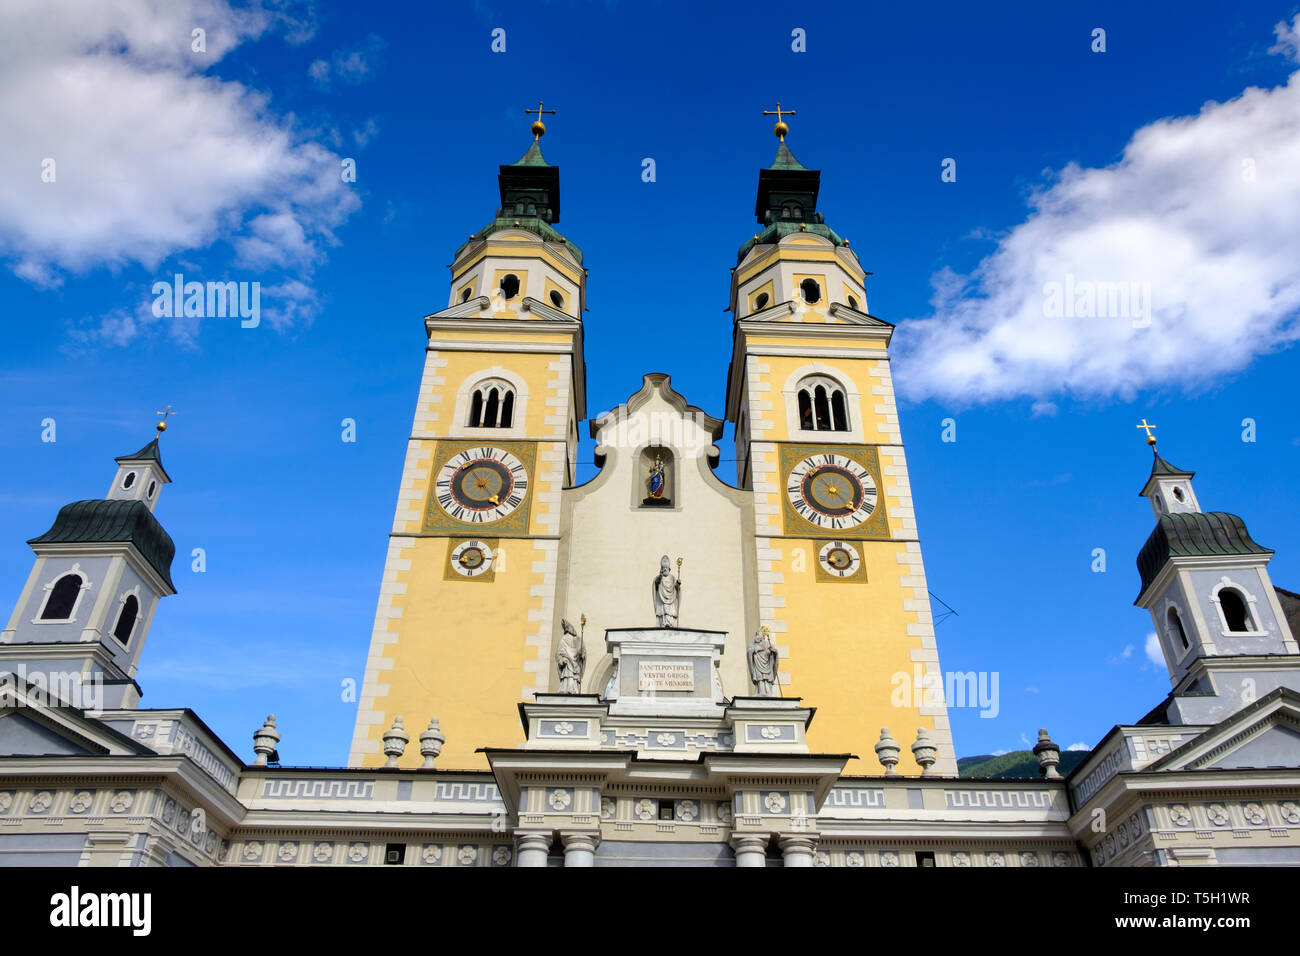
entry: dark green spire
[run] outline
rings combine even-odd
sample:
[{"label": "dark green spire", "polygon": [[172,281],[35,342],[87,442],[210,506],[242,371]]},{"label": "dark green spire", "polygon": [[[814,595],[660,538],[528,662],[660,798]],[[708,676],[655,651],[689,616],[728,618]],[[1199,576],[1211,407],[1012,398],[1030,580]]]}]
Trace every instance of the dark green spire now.
[{"label": "dark green spire", "polygon": [[778,150],[773,164],[768,168],[774,170],[807,170],[796,159],[783,140],[779,144]]},{"label": "dark green spire", "polygon": [[559,168],[545,162],[541,151],[539,139],[535,138],[532,144],[517,163],[499,166],[499,187],[501,202],[498,218],[517,219],[534,218],[548,224],[558,223],[560,214]]},{"label": "dark green spire", "polygon": [[540,141],[535,139],[523,156],[517,162],[511,165],[518,167],[523,166],[550,166],[545,160],[540,149]]}]

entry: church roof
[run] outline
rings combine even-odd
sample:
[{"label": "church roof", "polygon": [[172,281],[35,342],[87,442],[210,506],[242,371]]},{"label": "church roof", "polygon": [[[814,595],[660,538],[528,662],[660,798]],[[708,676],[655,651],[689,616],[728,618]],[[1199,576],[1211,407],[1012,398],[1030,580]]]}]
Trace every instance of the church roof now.
[{"label": "church roof", "polygon": [[582,264],[582,251],[553,227],[560,219],[560,194],[559,167],[548,163],[541,152],[539,139],[535,139],[516,163],[500,166],[498,179],[501,207],[494,218],[457,249],[456,258],[473,242],[480,241],[495,233],[511,229],[520,229],[535,234],[545,241],[564,245],[578,264]]},{"label": "church roof", "polygon": [[825,224],[823,215],[816,210],[820,184],[820,171],[809,169],[799,162],[782,138],[773,163],[768,167],[760,169],[755,208],[756,221],[764,227],[760,233],[743,244],[738,251],[737,262],[741,262],[755,246],[778,243],[787,236],[798,233],[811,233],[827,239],[837,246],[847,246],[847,242]]},{"label": "church roof", "polygon": [[545,160],[540,148],[540,141],[535,139],[523,156],[517,162],[511,165],[518,167],[523,166],[551,166]]},{"label": "church roof", "polygon": [[52,527],[40,536],[29,540],[28,545],[75,543],[131,543],[169,587],[175,590],[169,573],[175,550],[173,540],[145,505],[137,500],[90,499],[71,503],[61,508]]},{"label": "church roof", "polygon": [[1257,544],[1250,536],[1242,519],[1232,514],[1219,512],[1163,514],[1138,555],[1137,564],[1141,579],[1140,597],[1159,573],[1169,558],[1185,556],[1209,556],[1251,554],[1272,555],[1272,551]]},{"label": "church roof", "polygon": [[798,161],[783,140],[781,140],[773,164],[767,168],[775,170],[807,170]]},{"label": "church roof", "polygon": [[1139,496],[1146,496],[1149,492],[1152,482],[1159,478],[1177,477],[1191,479],[1195,473],[1180,469],[1170,463],[1159,455],[1153,446],[1154,460],[1150,474]]},{"label": "church roof", "polygon": [[118,457],[114,460],[119,464],[141,461],[148,461],[156,463],[165,480],[170,482],[171,480],[161,462],[159,441],[156,437],[134,454]]}]

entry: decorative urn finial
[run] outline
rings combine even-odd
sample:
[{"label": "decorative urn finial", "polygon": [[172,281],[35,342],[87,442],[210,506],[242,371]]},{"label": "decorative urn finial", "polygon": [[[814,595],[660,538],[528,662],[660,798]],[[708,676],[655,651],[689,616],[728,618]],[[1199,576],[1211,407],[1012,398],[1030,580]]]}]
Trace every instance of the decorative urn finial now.
[{"label": "decorative urn finial", "polygon": [[1060,759],[1060,747],[1052,741],[1047,729],[1038,729],[1038,741],[1032,750],[1038,759],[1040,775],[1049,778],[1057,778],[1061,776],[1057,769]]},{"label": "decorative urn finial", "polygon": [[917,737],[911,748],[918,765],[922,767],[922,776],[928,776],[932,774],[932,770],[937,760],[937,746],[924,728],[920,728],[917,733]]},{"label": "decorative urn finial", "polygon": [[276,719],[274,714],[269,714],[263,727],[256,731],[253,736],[254,744],[253,749],[256,754],[255,765],[267,765],[269,755],[274,754],[281,736],[276,729]]},{"label": "decorative urn finial", "polygon": [[396,716],[392,726],[382,737],[386,759],[385,767],[396,767],[410,739],[409,734],[405,731],[402,716]]},{"label": "decorative urn finial", "polygon": [[419,735],[420,752],[424,758],[423,769],[433,769],[435,765],[435,759],[439,756],[446,739],[445,735],[441,732],[438,717],[432,717],[427,729]]},{"label": "decorative urn finial", "polygon": [[897,775],[896,765],[899,763],[901,746],[891,735],[887,727],[881,727],[879,742],[874,747],[879,761],[885,769],[885,774],[891,776]]}]

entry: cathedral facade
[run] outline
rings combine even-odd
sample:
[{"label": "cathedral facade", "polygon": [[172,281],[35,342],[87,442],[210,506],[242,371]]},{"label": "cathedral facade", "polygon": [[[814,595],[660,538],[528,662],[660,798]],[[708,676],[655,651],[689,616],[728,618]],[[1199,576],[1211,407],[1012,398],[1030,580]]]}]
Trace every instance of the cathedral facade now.
[{"label": "cathedral facade", "polygon": [[[71,503],[31,545],[37,560],[0,641],[0,862],[63,865],[756,866],[1014,866],[1300,864],[1300,597],[1270,583],[1269,558],[1234,514],[1201,511],[1189,474],[1156,455],[1144,490],[1157,524],[1139,556],[1140,605],[1153,616],[1171,674],[1172,694],[1136,724],[1116,726],[1067,778],[1058,774],[1059,748],[1040,731],[1037,779],[959,778],[889,361],[892,325],[870,314],[860,259],[818,211],[819,174],[794,158],[778,114],[776,160],[758,173],[754,233],[739,248],[730,286],[733,338],[722,419],[690,404],[663,373],[650,373],[614,411],[588,418],[585,356],[586,273],[580,248],[560,232],[560,171],[542,157],[540,112],[528,152],[499,171],[500,208],[454,254],[446,307],[425,317],[426,357],[391,530],[348,765],[331,769],[280,767],[274,717],[254,733],[250,764],[186,709],[140,709],[137,666],[157,602],[171,594],[172,541],[152,512],[168,477],[157,440],[121,459],[107,497]],[[717,475],[726,423],[734,425],[737,485]],[[577,482],[579,428],[595,439],[596,476]]]}]

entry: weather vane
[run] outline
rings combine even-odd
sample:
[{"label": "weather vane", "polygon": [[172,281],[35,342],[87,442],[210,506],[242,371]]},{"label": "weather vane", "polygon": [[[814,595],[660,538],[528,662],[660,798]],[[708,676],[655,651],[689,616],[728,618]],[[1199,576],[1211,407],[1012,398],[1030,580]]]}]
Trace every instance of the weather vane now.
[{"label": "weather vane", "polygon": [[783,110],[778,100],[776,110],[772,111],[764,110],[762,115],[775,115],[777,118],[777,122],[774,126],[773,131],[782,142],[789,129],[788,125],[782,119],[782,115],[796,115],[796,110],[788,109]]},{"label": "weather vane", "polygon": [[1141,423],[1135,427],[1146,430],[1146,443],[1154,448],[1157,442],[1156,437],[1151,433],[1157,426],[1149,424],[1144,417]]},{"label": "weather vane", "polygon": [[172,411],[172,407],[169,403],[165,411],[156,413],[162,419],[157,423],[156,428],[160,436],[167,428],[167,418],[176,414],[176,412]]},{"label": "weather vane", "polygon": [[545,110],[542,108],[544,104],[542,100],[539,100],[539,106],[535,109],[524,109],[525,114],[537,113],[539,118],[531,125],[531,130],[534,134],[536,140],[546,132],[546,127],[541,118],[543,113],[552,115],[556,115],[556,110]]}]

